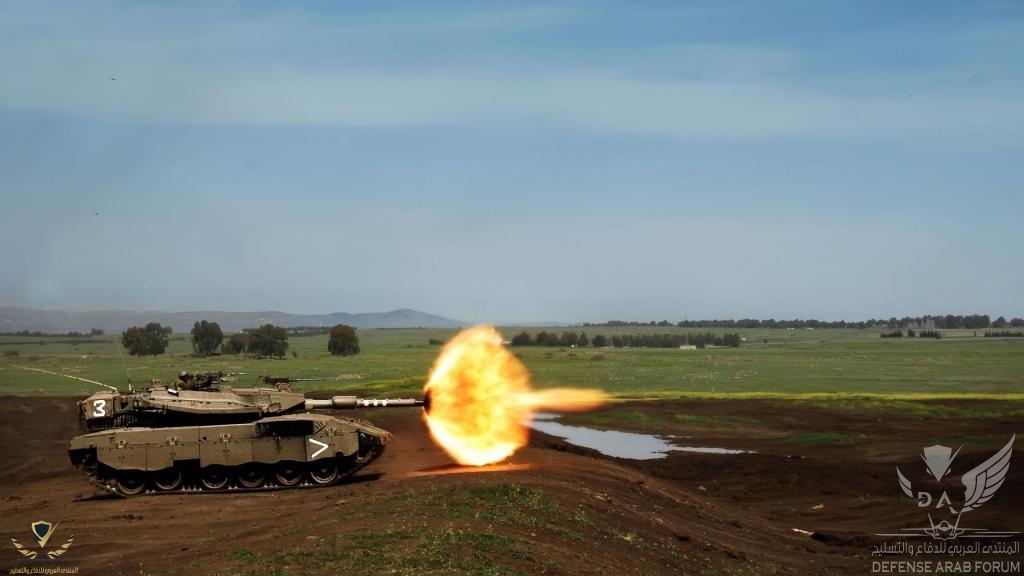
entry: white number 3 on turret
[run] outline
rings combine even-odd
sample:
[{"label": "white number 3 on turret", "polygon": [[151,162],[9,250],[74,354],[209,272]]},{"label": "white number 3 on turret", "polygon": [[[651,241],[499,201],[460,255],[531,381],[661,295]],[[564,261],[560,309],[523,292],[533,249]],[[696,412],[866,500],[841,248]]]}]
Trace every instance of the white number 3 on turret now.
[{"label": "white number 3 on turret", "polygon": [[106,401],[105,399],[99,399],[93,401],[94,409],[93,417],[102,417],[106,415],[105,409]]}]

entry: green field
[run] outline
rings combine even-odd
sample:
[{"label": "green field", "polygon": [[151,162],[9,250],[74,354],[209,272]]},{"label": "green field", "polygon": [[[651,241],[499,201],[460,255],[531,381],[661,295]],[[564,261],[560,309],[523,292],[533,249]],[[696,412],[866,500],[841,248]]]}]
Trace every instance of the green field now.
[{"label": "green field", "polygon": [[[820,397],[873,395],[891,398],[970,396],[1024,399],[1024,340],[974,337],[974,331],[947,331],[943,339],[880,339],[877,330],[761,330],[737,330],[746,340],[741,348],[711,348],[702,350],[527,347],[513,348],[530,370],[536,387],[567,386],[600,388],[617,397]],[[16,366],[49,370],[100,381],[125,389],[130,378],[135,386],[145,386],[153,378],[171,382],[180,370],[245,372],[237,385],[255,385],[258,374],[326,378],[321,382],[304,383],[300,390],[318,393],[357,393],[363,395],[417,395],[440,348],[427,340],[451,338],[455,331],[436,329],[359,330],[362,353],[350,358],[331,357],[326,350],[327,336],[291,337],[288,355],[282,360],[256,359],[240,356],[193,357],[187,335],[173,335],[167,353],[154,357],[130,357],[122,353],[113,336],[77,339],[0,336],[0,395],[82,396],[96,390],[94,386],[69,379],[23,370]],[[588,336],[637,333],[694,332],[698,330],[656,327],[584,328]],[[513,328],[502,330],[507,338],[524,329]],[[559,333],[565,328],[546,328]]]}]

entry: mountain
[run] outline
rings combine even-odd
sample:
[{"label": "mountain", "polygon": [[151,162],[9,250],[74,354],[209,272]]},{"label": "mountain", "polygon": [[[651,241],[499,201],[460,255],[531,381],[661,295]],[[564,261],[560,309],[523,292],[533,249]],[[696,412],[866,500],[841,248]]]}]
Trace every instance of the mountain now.
[{"label": "mountain", "polygon": [[0,334],[26,330],[50,333],[63,333],[71,331],[87,332],[92,329],[99,329],[109,334],[120,332],[129,327],[153,322],[172,327],[175,333],[189,332],[196,321],[205,320],[218,323],[225,332],[232,332],[269,323],[282,327],[332,325],[343,323],[359,328],[407,328],[414,327],[437,328],[454,328],[464,324],[451,319],[410,309],[399,309],[388,312],[381,312],[352,314],[343,312],[313,315],[298,315],[275,311],[251,312],[198,311],[182,312],[142,311],[78,311],[0,307]]}]

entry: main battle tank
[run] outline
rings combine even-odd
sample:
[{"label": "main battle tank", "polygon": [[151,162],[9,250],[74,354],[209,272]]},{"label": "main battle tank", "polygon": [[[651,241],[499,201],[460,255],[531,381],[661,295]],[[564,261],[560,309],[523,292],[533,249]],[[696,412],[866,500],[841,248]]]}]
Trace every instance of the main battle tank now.
[{"label": "main battle tank", "polygon": [[144,392],[99,392],[78,403],[82,426],[91,432],[73,438],[68,451],[72,464],[84,470],[93,483],[116,494],[130,496],[151,492],[250,490],[334,484],[379,457],[393,435],[363,420],[305,412],[312,409],[353,409],[359,407],[392,407],[425,406],[421,399],[361,399],[354,396],[335,396],[329,399],[308,399],[288,388],[289,379],[278,379],[274,387],[236,388],[226,384],[228,374],[210,372],[195,380],[207,383],[186,390],[182,379],[169,387],[156,382]]}]

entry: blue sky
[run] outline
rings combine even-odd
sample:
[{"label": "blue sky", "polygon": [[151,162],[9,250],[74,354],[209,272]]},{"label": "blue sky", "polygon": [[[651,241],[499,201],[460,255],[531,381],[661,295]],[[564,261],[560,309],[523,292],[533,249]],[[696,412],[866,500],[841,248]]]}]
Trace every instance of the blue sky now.
[{"label": "blue sky", "polygon": [[806,2],[285,3],[265,2],[0,2],[0,211],[5,263],[0,269],[0,305],[81,309],[372,311],[410,307],[470,321],[580,321],[742,317],[866,318],[939,313],[1024,314],[1024,258],[1021,236],[1024,195],[1024,5],[1017,2]]}]

